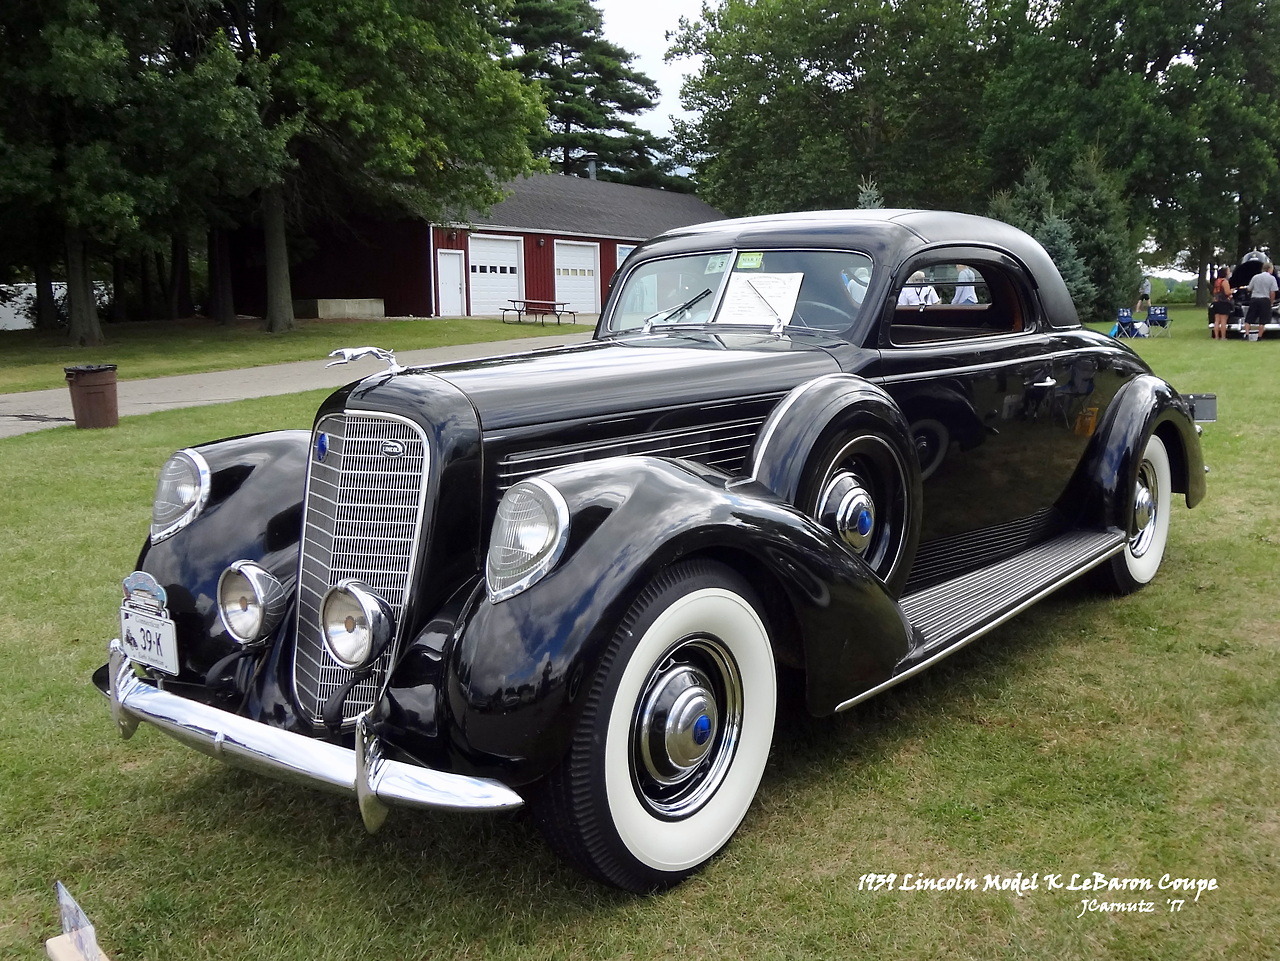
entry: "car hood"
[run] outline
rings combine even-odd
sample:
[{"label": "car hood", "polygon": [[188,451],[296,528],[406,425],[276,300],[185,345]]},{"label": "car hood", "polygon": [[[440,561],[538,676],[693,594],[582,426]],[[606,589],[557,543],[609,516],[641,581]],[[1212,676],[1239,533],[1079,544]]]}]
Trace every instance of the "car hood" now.
[{"label": "car hood", "polygon": [[1240,263],[1234,268],[1229,281],[1232,287],[1241,287],[1247,285],[1254,276],[1260,273],[1267,258],[1264,254],[1255,251],[1246,254]]},{"label": "car hood", "polygon": [[813,377],[838,371],[839,366],[828,351],[844,342],[814,333],[795,339],[754,332],[741,334],[675,331],[652,336],[637,336],[412,370],[406,376],[426,374],[443,379],[466,394],[478,412],[482,428],[487,431],[589,417],[593,418],[657,407],[680,406],[742,396],[784,392]]}]

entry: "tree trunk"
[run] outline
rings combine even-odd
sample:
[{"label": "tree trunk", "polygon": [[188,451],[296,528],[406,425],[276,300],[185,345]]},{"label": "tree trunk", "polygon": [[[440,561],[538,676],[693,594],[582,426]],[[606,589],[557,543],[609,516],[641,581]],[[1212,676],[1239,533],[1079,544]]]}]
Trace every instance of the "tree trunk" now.
[{"label": "tree trunk", "polygon": [[98,346],[105,343],[97,312],[84,237],[78,228],[68,226],[66,233],[67,261],[67,293],[69,340],[74,346]]},{"label": "tree trunk", "polygon": [[264,190],[262,200],[267,283],[267,306],[265,328],[268,332],[277,333],[292,330],[296,327],[293,309],[282,188],[278,185]]},{"label": "tree trunk", "polygon": [[1251,226],[1252,214],[1250,205],[1242,200],[1238,206],[1238,216],[1236,236],[1236,247],[1235,264],[1240,263],[1245,253],[1252,250]]},{"label": "tree trunk", "polygon": [[165,319],[172,320],[176,319],[176,312],[170,297],[172,270],[172,264],[167,271],[164,256],[157,250],[153,256],[156,275],[157,288],[159,292]]},{"label": "tree trunk", "polygon": [[234,292],[231,274],[228,238],[225,230],[214,228],[209,231],[208,248],[209,292],[209,316],[219,326],[230,326],[235,321]]},{"label": "tree trunk", "polygon": [[1195,302],[1197,306],[1207,307],[1207,290],[1205,278],[1212,275],[1213,268],[1210,262],[1213,251],[1208,243],[1201,239],[1191,252],[1191,262],[1196,268],[1196,278],[1194,282]]},{"label": "tree trunk", "polygon": [[150,265],[147,255],[143,253],[139,259],[139,298],[142,314],[142,319],[147,320],[155,319],[154,305]]},{"label": "tree trunk", "polygon": [[33,266],[36,290],[36,314],[34,320],[35,329],[45,331],[56,330],[59,324],[53,288],[53,275],[52,266],[43,255],[38,258]]},{"label": "tree trunk", "polygon": [[167,300],[169,316],[174,320],[189,317],[194,313],[194,306],[191,295],[189,249],[185,236],[174,234],[171,239],[170,270],[168,279]]}]

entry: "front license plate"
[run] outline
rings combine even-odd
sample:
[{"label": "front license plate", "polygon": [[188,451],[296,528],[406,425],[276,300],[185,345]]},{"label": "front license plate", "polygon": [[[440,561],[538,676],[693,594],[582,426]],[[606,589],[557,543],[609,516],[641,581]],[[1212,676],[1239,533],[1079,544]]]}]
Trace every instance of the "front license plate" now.
[{"label": "front license plate", "polygon": [[132,660],[157,669],[172,676],[179,673],[175,626],[173,620],[122,605],[121,610],[121,639],[127,656]]}]

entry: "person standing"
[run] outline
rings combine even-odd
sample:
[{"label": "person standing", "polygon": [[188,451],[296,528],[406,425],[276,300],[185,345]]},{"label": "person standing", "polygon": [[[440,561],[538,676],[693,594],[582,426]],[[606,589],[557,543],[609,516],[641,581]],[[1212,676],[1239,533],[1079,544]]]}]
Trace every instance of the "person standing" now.
[{"label": "person standing", "polygon": [[1210,308],[1213,322],[1212,338],[1225,340],[1227,333],[1227,323],[1232,311],[1232,300],[1233,290],[1229,284],[1229,270],[1225,266],[1220,268],[1212,288],[1212,300]]},{"label": "person standing", "polygon": [[898,305],[913,306],[924,306],[938,304],[941,300],[935,289],[928,281],[923,271],[916,271],[910,277],[906,285],[902,288],[897,301]]},{"label": "person standing", "polygon": [[975,287],[976,273],[972,268],[963,264],[957,264],[957,284],[951,304],[978,304]]},{"label": "person standing", "polygon": [[1139,311],[1150,306],[1152,287],[1150,277],[1144,276],[1140,286],[1139,299],[1133,310],[1133,314],[1135,318]]},{"label": "person standing", "polygon": [[1252,324],[1256,321],[1258,328],[1257,341],[1262,339],[1266,324],[1271,315],[1271,309],[1276,297],[1278,286],[1273,270],[1273,263],[1268,261],[1263,264],[1263,269],[1249,281],[1250,301],[1242,329],[1247,340],[1250,336]]}]

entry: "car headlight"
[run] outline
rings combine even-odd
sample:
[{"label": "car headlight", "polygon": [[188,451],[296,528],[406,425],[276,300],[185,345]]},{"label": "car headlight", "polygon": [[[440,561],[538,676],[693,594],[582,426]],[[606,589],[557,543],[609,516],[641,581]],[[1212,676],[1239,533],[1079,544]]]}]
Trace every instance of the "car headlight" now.
[{"label": "car headlight", "polygon": [[287,604],[286,592],[278,580],[261,566],[246,560],[233,562],[220,576],[218,586],[219,613],[227,631],[238,643],[248,646],[263,640],[270,635],[282,618]]},{"label": "car headlight", "polygon": [[194,450],[186,449],[174,453],[161,469],[153,503],[151,530],[151,543],[157,543],[169,537],[186,526],[197,517],[207,502],[210,489],[210,469],[203,457]]},{"label": "car headlight", "polygon": [[547,482],[535,478],[517,483],[508,490],[499,504],[491,535],[486,564],[487,591],[491,601],[498,602],[513,596],[535,583],[554,567],[561,557],[569,536],[569,517],[567,505],[559,491]]},{"label": "car headlight", "polygon": [[325,646],[334,659],[350,670],[360,670],[374,661],[392,640],[394,633],[394,614],[389,604],[358,581],[345,579],[329,589],[321,601],[320,616]]}]

